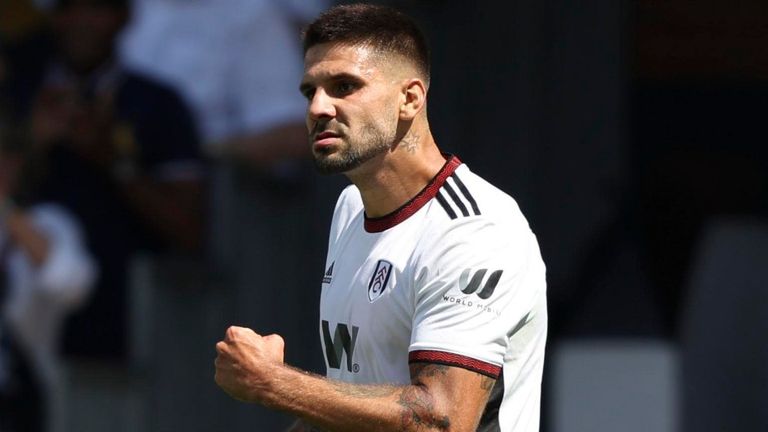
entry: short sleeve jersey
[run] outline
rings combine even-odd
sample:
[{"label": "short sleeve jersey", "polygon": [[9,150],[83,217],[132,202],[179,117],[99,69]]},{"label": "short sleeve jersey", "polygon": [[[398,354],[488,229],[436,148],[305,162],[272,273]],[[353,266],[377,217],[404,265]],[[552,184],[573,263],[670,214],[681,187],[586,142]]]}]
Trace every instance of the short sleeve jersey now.
[{"label": "short sleeve jersey", "polygon": [[367,218],[358,189],[351,185],[343,191],[336,205],[330,235],[326,269],[322,282],[320,329],[328,377],[349,382],[406,384],[410,382],[409,362],[431,362],[463,368],[498,379],[481,420],[480,430],[538,431],[541,382],[547,326],[545,269],[536,239],[514,200],[509,196],[475,174],[455,156],[450,156],[440,171],[418,195],[393,213],[380,218]]}]

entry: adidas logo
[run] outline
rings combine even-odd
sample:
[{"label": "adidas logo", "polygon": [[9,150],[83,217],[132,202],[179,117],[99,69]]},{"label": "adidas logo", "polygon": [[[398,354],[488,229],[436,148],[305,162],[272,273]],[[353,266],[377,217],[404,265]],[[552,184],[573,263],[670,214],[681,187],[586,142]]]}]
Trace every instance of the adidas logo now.
[{"label": "adidas logo", "polygon": [[322,282],[322,283],[327,284],[331,283],[332,279],[333,270],[335,262],[332,262],[330,266],[326,271],[323,277]]}]

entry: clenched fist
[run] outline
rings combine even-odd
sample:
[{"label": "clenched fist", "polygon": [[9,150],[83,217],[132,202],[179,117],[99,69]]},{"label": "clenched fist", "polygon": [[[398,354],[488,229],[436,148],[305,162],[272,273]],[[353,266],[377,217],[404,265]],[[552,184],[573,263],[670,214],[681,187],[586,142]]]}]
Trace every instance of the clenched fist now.
[{"label": "clenched fist", "polygon": [[216,348],[218,354],[215,361],[215,381],[221,388],[233,398],[243,401],[267,404],[272,384],[275,368],[282,367],[284,359],[284,342],[282,337],[275,334],[262,336],[247,328],[231,326],[227,329],[224,340],[217,343]]}]

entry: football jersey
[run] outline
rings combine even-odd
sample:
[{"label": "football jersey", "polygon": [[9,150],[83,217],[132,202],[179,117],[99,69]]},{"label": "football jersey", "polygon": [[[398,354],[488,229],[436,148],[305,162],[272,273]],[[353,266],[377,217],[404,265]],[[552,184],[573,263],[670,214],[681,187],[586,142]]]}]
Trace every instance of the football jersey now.
[{"label": "football jersey", "polygon": [[465,368],[497,379],[479,428],[484,431],[538,431],[541,384],[547,324],[545,269],[536,240],[514,199],[475,174],[455,156],[449,156],[445,165],[422,191],[395,212],[379,218],[367,218],[358,188],[349,185],[340,195],[333,216],[320,304],[320,332],[329,378],[355,383],[385,383],[403,385],[410,383],[409,362],[429,362]]}]

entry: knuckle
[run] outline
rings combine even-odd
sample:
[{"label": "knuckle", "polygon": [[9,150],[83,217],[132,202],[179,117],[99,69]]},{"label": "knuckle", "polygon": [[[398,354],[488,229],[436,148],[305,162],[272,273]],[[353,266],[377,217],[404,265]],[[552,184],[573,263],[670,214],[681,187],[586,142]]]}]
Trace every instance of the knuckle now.
[{"label": "knuckle", "polygon": [[216,344],[216,349],[218,353],[222,354],[226,352],[226,348],[227,346],[226,342],[222,341],[221,341]]},{"label": "knuckle", "polygon": [[285,345],[285,342],[281,335],[275,334],[271,334],[265,337],[265,339],[271,344],[282,347]]}]

